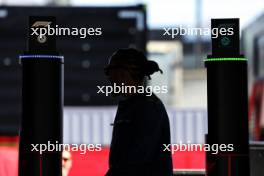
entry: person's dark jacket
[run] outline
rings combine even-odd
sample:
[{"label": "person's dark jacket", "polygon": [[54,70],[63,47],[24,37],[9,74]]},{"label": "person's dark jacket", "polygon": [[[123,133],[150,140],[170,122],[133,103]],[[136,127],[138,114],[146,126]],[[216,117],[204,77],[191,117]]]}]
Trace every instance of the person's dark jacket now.
[{"label": "person's dark jacket", "polygon": [[168,115],[163,104],[155,95],[147,96],[144,94],[138,94],[119,102],[118,108],[113,127],[114,125],[112,140],[110,150],[109,165],[109,169],[106,176],[172,176],[172,161],[171,152],[163,149],[165,149],[164,145],[170,144],[170,131]]}]

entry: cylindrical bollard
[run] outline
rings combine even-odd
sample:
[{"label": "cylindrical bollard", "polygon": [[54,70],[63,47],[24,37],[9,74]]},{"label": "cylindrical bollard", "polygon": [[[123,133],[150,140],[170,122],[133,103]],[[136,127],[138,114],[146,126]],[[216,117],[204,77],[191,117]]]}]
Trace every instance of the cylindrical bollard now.
[{"label": "cylindrical bollard", "polygon": [[239,24],[238,19],[216,19],[212,21],[212,28],[217,27],[231,27],[235,30],[233,36],[221,36],[217,39],[213,39],[212,45],[213,51],[212,55],[207,57],[205,63],[207,70],[207,84],[208,106],[208,129],[207,142],[211,147],[214,145],[218,145],[219,152],[213,155],[211,151],[207,152],[207,176],[234,176],[249,175],[249,161],[248,116],[248,111],[247,66],[247,59],[239,54]]},{"label": "cylindrical bollard", "polygon": [[[29,36],[29,51],[19,57],[23,68],[22,103],[22,114],[20,134],[19,159],[19,176],[61,176],[61,152],[57,145],[62,144],[62,127],[63,105],[63,56],[59,56],[55,51],[54,44],[54,36],[49,36],[47,43],[38,43],[37,36]],[[30,20],[30,28],[35,22],[33,21],[43,22],[43,20],[48,20],[55,24],[53,18],[39,17],[32,17]]]}]

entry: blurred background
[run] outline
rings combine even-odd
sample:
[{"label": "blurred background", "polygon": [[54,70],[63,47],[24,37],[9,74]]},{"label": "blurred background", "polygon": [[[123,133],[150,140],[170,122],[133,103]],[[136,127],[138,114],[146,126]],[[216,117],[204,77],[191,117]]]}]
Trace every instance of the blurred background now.
[{"label": "blurred background", "polygon": [[[108,150],[111,139],[112,127],[109,125],[113,122],[116,110],[116,100],[103,94],[97,94],[97,86],[109,85],[103,73],[103,68],[107,64],[109,56],[119,48],[130,47],[135,47],[145,52],[150,60],[156,60],[165,74],[154,74],[148,85],[168,85],[168,94],[158,94],[166,107],[170,118],[172,143],[205,143],[204,137],[207,132],[207,104],[206,71],[203,61],[211,51],[211,43],[210,36],[191,35],[172,37],[164,35],[164,28],[175,27],[193,27],[210,28],[211,18],[240,18],[241,39],[240,41],[241,51],[249,60],[248,68],[250,140],[255,141],[264,140],[263,94],[264,86],[263,82],[264,70],[264,0],[183,0],[154,0],[61,0],[0,0],[0,143],[0,175],[4,169],[1,166],[3,162],[10,167],[16,168],[17,156],[17,145],[21,112],[21,67],[18,62],[18,55],[23,53],[26,49],[27,20],[29,15],[49,15],[56,16],[58,26],[63,27],[102,27],[103,35],[81,39],[77,37],[67,36],[58,37],[57,49],[65,58],[65,102],[63,127],[64,143],[75,144],[102,144],[103,148],[102,152],[90,152],[85,155],[77,153],[72,153],[72,166],[68,176],[87,175],[96,176],[102,175],[107,171]],[[199,172],[204,172],[205,162],[205,155],[201,152],[195,153],[177,153],[173,156],[175,173],[191,170]],[[15,169],[9,169],[12,171],[3,171],[7,176],[17,174]]]}]

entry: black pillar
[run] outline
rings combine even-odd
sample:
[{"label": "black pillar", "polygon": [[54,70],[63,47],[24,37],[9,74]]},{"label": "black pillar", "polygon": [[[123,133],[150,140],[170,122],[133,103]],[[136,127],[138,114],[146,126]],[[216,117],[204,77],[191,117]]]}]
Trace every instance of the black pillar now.
[{"label": "black pillar", "polygon": [[35,35],[31,35],[32,33],[31,27],[37,28],[50,26],[55,26],[55,18],[51,17],[30,17],[29,22],[28,49],[29,50],[19,57],[23,68],[22,102],[22,116],[20,132],[19,161],[19,176],[61,176],[61,151],[44,151],[41,155],[39,151],[34,150],[32,144],[58,144],[62,143],[62,126],[63,104],[63,57],[58,55],[56,51],[56,40],[55,36],[50,36],[46,35],[41,38]]},{"label": "black pillar", "polygon": [[233,28],[233,35],[221,34],[216,38],[212,38],[212,55],[208,56],[205,62],[207,70],[207,84],[208,106],[208,128],[207,143],[211,145],[216,144],[220,145],[223,144],[231,144],[234,146],[225,151],[217,153],[219,154],[206,153],[207,162],[206,164],[208,176],[240,176],[242,175],[249,176],[249,161],[248,128],[248,111],[247,68],[247,59],[239,53],[239,19],[212,19],[211,24],[211,28]]}]

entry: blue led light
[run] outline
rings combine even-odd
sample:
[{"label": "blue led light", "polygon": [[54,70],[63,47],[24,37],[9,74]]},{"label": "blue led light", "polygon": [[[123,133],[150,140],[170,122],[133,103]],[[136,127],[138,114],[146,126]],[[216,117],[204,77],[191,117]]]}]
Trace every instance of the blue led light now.
[{"label": "blue led light", "polygon": [[41,58],[56,59],[64,59],[64,56],[52,55],[21,55],[20,54],[19,59],[26,59]]},{"label": "blue led light", "polygon": [[61,61],[59,62],[64,63],[64,56],[57,55],[53,55],[37,54],[30,54],[26,55],[20,55],[19,58],[19,64],[22,64],[22,60],[40,60],[44,59],[56,61]]}]

